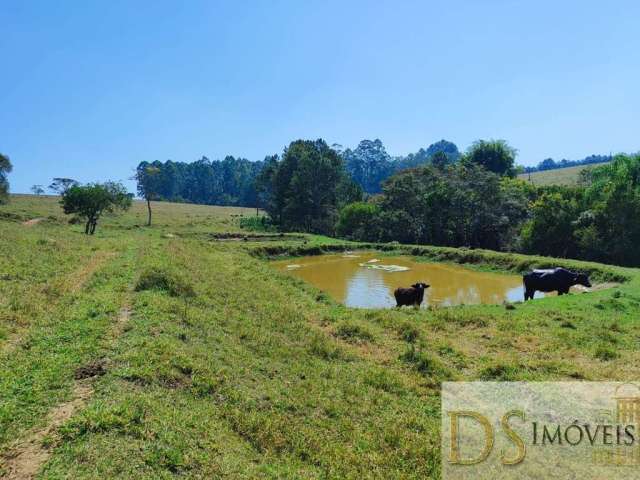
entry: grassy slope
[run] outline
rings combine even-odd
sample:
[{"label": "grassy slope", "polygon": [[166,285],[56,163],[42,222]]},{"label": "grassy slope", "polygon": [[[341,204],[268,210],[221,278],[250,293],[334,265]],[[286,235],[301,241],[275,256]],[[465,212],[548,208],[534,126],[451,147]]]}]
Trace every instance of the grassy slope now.
[{"label": "grassy slope", "polygon": [[[428,311],[346,309],[310,286],[272,270],[264,256],[318,253],[340,243],[323,237],[272,242],[212,241],[206,233],[237,230],[238,209],[166,204],[157,205],[157,223],[151,228],[134,227],[144,222],[144,205],[137,203],[131,213],[106,222],[92,239],[81,234],[79,226],[64,225],[53,199],[16,197],[11,205],[0,207],[0,214],[17,214],[20,218],[53,217],[29,228],[16,219],[0,219],[0,250],[12,252],[0,259],[0,455],[31,428],[47,423],[46,412],[69,396],[77,367],[105,358],[107,373],[92,380],[95,392],[89,402],[48,440],[54,453],[40,471],[41,478],[169,478],[179,475],[195,478],[439,478],[439,382],[445,379],[634,379],[640,361],[636,346],[640,336],[636,313],[640,304],[639,271],[570,261],[561,263],[590,270],[601,280],[630,279],[619,287],[588,294],[540,299],[509,311],[500,306],[460,307]],[[409,247],[405,252],[433,260],[469,262],[476,266],[515,270],[557,262],[549,259],[466,250]],[[188,300],[159,290],[132,291],[139,274],[153,268],[165,269],[195,288],[196,297]],[[131,305],[132,317],[119,335],[110,334],[122,305]]]},{"label": "grassy slope", "polygon": [[545,185],[576,185],[579,179],[581,171],[587,168],[592,168],[601,164],[595,165],[583,165],[565,168],[534,172],[530,174],[527,173],[519,175],[518,178],[529,180],[536,185],[544,186]]}]

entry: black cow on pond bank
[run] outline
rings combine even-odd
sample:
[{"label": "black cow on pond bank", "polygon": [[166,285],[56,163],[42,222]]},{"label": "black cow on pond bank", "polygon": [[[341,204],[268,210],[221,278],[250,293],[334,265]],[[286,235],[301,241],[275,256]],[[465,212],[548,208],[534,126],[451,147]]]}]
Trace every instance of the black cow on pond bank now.
[{"label": "black cow on pond bank", "polygon": [[557,291],[559,295],[567,294],[571,286],[578,285],[582,285],[586,287],[592,287],[587,275],[580,273],[572,272],[566,269],[558,267],[553,269],[535,270],[523,275],[523,280],[525,292],[524,297],[525,301],[534,298],[535,291],[550,292]]},{"label": "black cow on pond bank", "polygon": [[419,307],[423,300],[425,290],[431,286],[424,283],[417,283],[408,288],[398,288],[393,292],[397,303],[397,308],[405,305],[409,306],[413,305]]}]

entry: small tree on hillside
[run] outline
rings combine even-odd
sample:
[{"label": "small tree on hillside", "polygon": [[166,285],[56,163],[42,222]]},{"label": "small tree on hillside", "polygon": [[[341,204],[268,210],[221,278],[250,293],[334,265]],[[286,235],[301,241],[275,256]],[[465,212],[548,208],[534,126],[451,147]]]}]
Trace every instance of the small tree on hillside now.
[{"label": "small tree on hillside", "polygon": [[132,201],[132,194],[127,193],[126,189],[121,183],[111,182],[107,182],[103,184],[96,183],[83,186],[74,186],[65,191],[62,196],[61,203],[65,214],[75,214],[79,217],[85,219],[85,234],[94,234],[99,218],[104,214],[113,213],[119,210],[125,211],[130,208]]},{"label": "small tree on hillside", "polygon": [[31,192],[35,195],[39,196],[45,193],[45,191],[42,185],[36,185],[38,184],[31,186]]},{"label": "small tree on hillside", "polygon": [[12,165],[8,156],[4,155],[0,153],[0,204],[6,202],[8,198],[9,185],[7,177],[12,170]]},{"label": "small tree on hillside", "polygon": [[74,186],[78,186],[79,182],[73,179],[69,178],[60,177],[56,177],[52,179],[52,183],[48,186],[49,190],[58,195],[63,195],[65,191]]},{"label": "small tree on hillside", "polygon": [[161,178],[161,172],[159,168],[142,163],[137,169],[134,178],[137,182],[137,190],[139,195],[147,202],[148,214],[148,219],[147,226],[151,225],[152,212],[151,207],[151,201],[157,199],[159,195]]}]

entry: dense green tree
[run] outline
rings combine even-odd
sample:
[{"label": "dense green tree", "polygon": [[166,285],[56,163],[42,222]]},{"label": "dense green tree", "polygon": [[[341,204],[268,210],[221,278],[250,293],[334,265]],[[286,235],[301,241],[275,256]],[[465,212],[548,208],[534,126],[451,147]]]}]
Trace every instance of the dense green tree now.
[{"label": "dense green tree", "polygon": [[346,149],[342,154],[345,161],[345,166],[351,177],[366,193],[376,193],[380,191],[382,181],[389,177],[394,170],[394,166],[389,155],[386,151],[384,146],[378,138],[374,140],[362,140],[355,150]]},{"label": "dense green tree", "polygon": [[362,140],[355,150],[347,149],[341,152],[346,163],[347,170],[355,182],[360,185],[366,193],[374,194],[380,192],[383,182],[396,172],[425,165],[435,161],[442,165],[454,164],[460,157],[460,153],[454,143],[442,140],[432,144],[426,149],[420,148],[417,153],[412,153],[404,157],[391,158],[380,140]]},{"label": "dense green tree", "polygon": [[102,184],[96,183],[83,186],[75,186],[71,187],[64,192],[60,202],[65,214],[74,214],[85,221],[85,234],[94,234],[98,221],[102,215],[116,212],[116,211],[129,209],[132,203],[132,194],[127,193],[126,189],[122,184],[114,182],[107,182]]},{"label": "dense green tree", "polygon": [[538,190],[538,198],[532,203],[531,218],[524,226],[521,233],[521,247],[524,252],[563,257],[573,257],[632,266],[640,265],[640,251],[637,247],[640,241],[640,155],[619,155],[610,163],[595,168],[582,175],[579,187],[546,187]]},{"label": "dense green tree", "polygon": [[[463,246],[501,249],[510,245],[514,229],[526,218],[526,206],[529,200],[527,187],[524,182],[516,180],[505,182],[500,177],[473,163],[433,165],[401,172],[390,178],[383,186],[383,193],[375,206],[367,210],[359,204],[345,208],[339,224],[339,231],[351,237],[363,240],[378,240],[453,246]],[[377,216],[379,220],[373,221],[372,216]]]},{"label": "dense green tree", "polygon": [[381,211],[378,205],[370,202],[355,202],[347,205],[341,210],[336,228],[336,232],[339,236],[354,240],[378,241],[381,236],[381,228],[380,215]]},{"label": "dense green tree", "polygon": [[291,143],[285,150],[281,160],[271,164],[269,171],[261,181],[269,191],[269,201],[265,208],[273,220],[283,229],[328,234],[333,233],[339,210],[342,206],[360,196],[360,191],[349,184],[353,183],[345,171],[342,158],[322,140],[311,141],[307,140],[299,140]]},{"label": "dense green tree", "polygon": [[8,200],[9,184],[8,179],[8,175],[12,170],[12,165],[8,156],[4,155],[0,153],[0,204],[5,202]]},{"label": "dense green tree", "polygon": [[[418,167],[433,162],[434,157],[438,154],[444,154],[447,160],[446,163],[449,164],[457,162],[461,156],[457,146],[453,143],[443,139],[430,145],[427,149],[421,148],[416,153],[412,153],[404,157],[398,157],[394,159],[394,171],[397,172],[401,170]],[[439,156],[439,161],[442,162],[443,157]]]},{"label": "dense green tree", "polygon": [[637,247],[640,243],[640,155],[618,155],[611,163],[594,168],[584,179],[587,186],[585,193],[588,209],[581,214],[576,233],[581,249],[581,255],[585,258],[625,265],[640,265],[640,251]]},{"label": "dense green tree", "polygon": [[437,151],[431,158],[431,164],[435,167],[439,169],[443,169],[449,164],[449,160],[446,154],[447,153],[445,153],[441,151]]},{"label": "dense green tree", "polygon": [[554,188],[542,193],[540,197],[534,201],[531,207],[531,218],[524,226],[521,233],[521,247],[524,252],[559,257],[575,257],[578,252],[578,246],[575,234],[576,223],[581,213],[582,192],[580,189]]},{"label": "dense green tree", "polygon": [[465,160],[482,166],[488,170],[502,176],[515,176],[514,162],[518,151],[513,148],[504,140],[479,140],[474,142],[464,155]]}]

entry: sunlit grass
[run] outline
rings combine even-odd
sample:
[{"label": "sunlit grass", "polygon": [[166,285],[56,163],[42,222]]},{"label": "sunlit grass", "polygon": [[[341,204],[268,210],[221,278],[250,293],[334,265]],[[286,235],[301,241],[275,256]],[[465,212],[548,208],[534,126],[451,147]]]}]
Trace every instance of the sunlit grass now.
[{"label": "sunlit grass", "polygon": [[[104,375],[93,379],[95,394],[48,442],[54,454],[42,468],[40,478],[304,478],[439,478],[440,381],[447,380],[633,380],[637,377],[640,297],[639,271],[595,264],[469,250],[389,245],[378,247],[435,261],[460,262],[481,268],[515,272],[534,266],[558,263],[587,270],[604,281],[624,281],[617,287],[591,293],[545,298],[507,309],[503,306],[476,306],[415,310],[345,308],[312,286],[274,270],[267,259],[272,256],[301,255],[354,247],[326,237],[307,236],[267,241],[215,240],[207,232],[241,232],[239,215],[255,215],[255,210],[154,203],[154,225],[145,228],[146,206],[140,202],[122,216],[105,219],[92,238],[60,214],[55,199],[24,196],[0,209],[0,271],[0,456],[31,427],[46,424],[48,410],[68,398],[78,368],[99,360],[105,364]],[[126,324],[114,331],[122,306],[129,305],[132,313]],[[22,225],[23,218],[49,218],[33,226]]]}]

